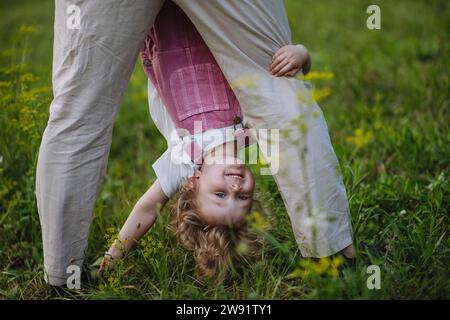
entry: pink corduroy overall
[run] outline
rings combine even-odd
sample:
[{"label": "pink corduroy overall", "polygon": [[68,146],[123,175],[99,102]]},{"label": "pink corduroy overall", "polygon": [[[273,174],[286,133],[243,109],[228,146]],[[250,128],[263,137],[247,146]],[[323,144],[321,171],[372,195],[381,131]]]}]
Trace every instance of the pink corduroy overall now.
[{"label": "pink corduroy overall", "polygon": [[193,24],[181,9],[171,1],[165,1],[146,39],[144,47],[141,52],[141,56],[145,72],[155,86],[177,129],[181,128],[188,130],[190,134],[199,133],[194,131],[194,121],[201,121],[201,132],[211,129],[222,128],[242,122],[241,108],[237,99],[211,52]]}]

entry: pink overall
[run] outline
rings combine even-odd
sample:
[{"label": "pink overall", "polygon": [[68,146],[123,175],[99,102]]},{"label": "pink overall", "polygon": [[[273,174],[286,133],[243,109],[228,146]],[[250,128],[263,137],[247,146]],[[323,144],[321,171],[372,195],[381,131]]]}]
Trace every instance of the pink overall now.
[{"label": "pink overall", "polygon": [[190,134],[199,133],[194,131],[194,121],[202,121],[201,131],[226,127],[241,122],[242,118],[241,108],[237,99],[216,61],[203,39],[185,13],[175,4],[171,1],[165,1],[146,39],[144,48],[140,51],[145,72],[155,86],[176,127],[188,130]]}]

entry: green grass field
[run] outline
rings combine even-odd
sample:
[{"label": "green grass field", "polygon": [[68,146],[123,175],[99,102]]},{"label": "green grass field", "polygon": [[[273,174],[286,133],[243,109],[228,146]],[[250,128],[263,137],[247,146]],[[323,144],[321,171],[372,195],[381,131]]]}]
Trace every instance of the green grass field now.
[{"label": "green grass field", "polygon": [[[265,217],[271,228],[261,233],[265,240],[257,263],[244,264],[240,270],[232,270],[228,279],[215,287],[197,282],[193,257],[178,245],[166,226],[168,221],[167,209],[160,217],[151,232],[152,238],[160,247],[150,240],[136,248],[110,277],[98,283],[84,282],[82,290],[68,293],[68,298],[85,299],[324,299],[411,299],[450,298],[449,181],[450,147],[449,77],[450,55],[449,37],[450,23],[450,4],[446,1],[376,1],[381,8],[382,30],[366,29],[366,8],[374,1],[288,0],[286,4],[294,42],[305,44],[313,56],[313,71],[320,72],[312,81],[329,126],[330,133],[341,167],[349,198],[356,245],[359,258],[355,269],[347,269],[341,278],[322,273],[317,265],[307,266],[310,276],[290,277],[302,264],[286,212],[272,176],[260,176],[257,180],[257,192],[269,214]],[[43,279],[43,258],[40,228],[34,193],[34,178],[37,153],[52,97],[51,78],[53,23],[53,1],[16,0],[0,2],[0,299],[54,299]],[[165,142],[150,119],[146,97],[146,79],[138,63],[115,123],[107,174],[94,211],[85,270],[95,273],[99,258],[107,248],[107,238],[119,230],[136,201],[156,178],[151,165],[166,148]],[[381,290],[368,290],[366,268],[370,263],[381,267]]]}]

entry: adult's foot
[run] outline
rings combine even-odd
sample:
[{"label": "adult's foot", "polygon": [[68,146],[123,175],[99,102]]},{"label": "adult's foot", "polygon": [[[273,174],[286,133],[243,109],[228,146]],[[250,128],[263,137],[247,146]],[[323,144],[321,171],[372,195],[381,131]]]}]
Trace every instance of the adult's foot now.
[{"label": "adult's foot", "polygon": [[347,259],[354,259],[355,256],[354,249],[353,245],[350,245],[348,246],[342,250],[341,251],[342,255]]}]

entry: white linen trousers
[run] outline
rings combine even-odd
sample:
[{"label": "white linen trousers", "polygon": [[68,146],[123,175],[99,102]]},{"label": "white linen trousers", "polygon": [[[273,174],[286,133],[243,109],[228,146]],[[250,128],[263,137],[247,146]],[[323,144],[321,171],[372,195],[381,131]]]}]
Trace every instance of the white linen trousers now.
[{"label": "white linen trousers", "polygon": [[[145,37],[164,0],[55,0],[53,75],[53,95],[48,123],[41,142],[36,175],[36,194],[43,241],[45,281],[52,285],[64,285],[69,275],[68,270],[69,265],[82,266],[86,251],[94,204],[106,170],[112,135],[113,122]],[[283,0],[174,0],[190,18],[208,45],[237,96],[245,118],[260,143],[265,137],[257,129],[279,129],[279,162],[273,161],[270,165],[288,213],[301,254],[305,257],[321,257],[333,254],[352,244],[352,236],[347,197],[322,112],[310,95],[303,82],[296,79],[272,76],[268,70],[272,56],[281,46],[291,43],[291,36]],[[79,21],[74,20],[74,4],[79,10]],[[267,160],[271,156],[260,148]]]}]

